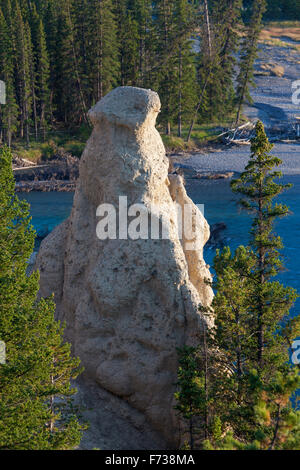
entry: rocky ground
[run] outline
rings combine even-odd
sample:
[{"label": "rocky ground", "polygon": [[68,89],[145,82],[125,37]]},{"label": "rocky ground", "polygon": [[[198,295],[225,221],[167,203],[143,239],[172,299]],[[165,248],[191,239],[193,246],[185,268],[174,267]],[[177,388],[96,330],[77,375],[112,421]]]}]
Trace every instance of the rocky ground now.
[{"label": "rocky ground", "polygon": [[[300,79],[300,52],[292,47],[300,43],[300,42],[289,40],[290,48],[286,42],[282,47],[272,45],[260,44],[259,49],[259,56],[255,64],[256,72],[255,78],[256,88],[252,89],[253,104],[245,108],[244,112],[251,121],[259,119],[263,121],[267,129],[268,134],[272,136],[274,140],[281,140],[274,138],[277,132],[279,136],[282,129],[295,135],[295,130],[300,112],[300,105],[295,105],[292,100],[292,83]],[[237,173],[242,172],[249,159],[250,151],[250,145],[217,145],[198,152],[171,155],[170,159],[174,167],[182,169],[186,177],[194,177],[198,174],[224,174],[225,178],[230,172]],[[284,161],[281,168],[284,174],[300,174],[300,140],[291,143],[283,140],[275,143],[274,154]],[[269,68],[264,65],[271,65]]]},{"label": "rocky ground", "polygon": [[26,160],[16,157],[13,161],[13,170],[16,183],[16,191],[19,192],[42,191],[74,191],[79,174],[79,159],[65,152],[58,152],[52,159],[45,164],[36,165]]},{"label": "rocky ground", "polygon": [[[169,158],[173,161],[173,166],[183,170],[185,177],[193,177],[197,174],[224,174],[225,178],[230,173],[239,173],[243,171],[249,159],[250,153],[250,146],[234,146],[217,148],[212,151],[200,153],[196,152],[191,154],[174,155]],[[299,144],[276,143],[274,147],[273,153],[281,159],[283,163],[280,169],[285,174],[300,174],[300,141]]]},{"label": "rocky ground", "polygon": [[[253,105],[245,108],[245,114],[251,119],[261,119],[267,127],[288,122],[293,123],[300,114],[300,105],[296,106],[292,101],[292,83],[300,79],[300,55],[299,51],[290,47],[284,47],[272,46],[261,44],[259,48],[259,55],[256,64],[256,74],[255,78],[256,88],[253,89],[251,94],[254,101]],[[274,72],[270,71],[268,76],[263,68],[267,65],[273,65]],[[283,76],[276,76],[276,67],[283,70]],[[293,44],[300,44],[294,41]]]}]

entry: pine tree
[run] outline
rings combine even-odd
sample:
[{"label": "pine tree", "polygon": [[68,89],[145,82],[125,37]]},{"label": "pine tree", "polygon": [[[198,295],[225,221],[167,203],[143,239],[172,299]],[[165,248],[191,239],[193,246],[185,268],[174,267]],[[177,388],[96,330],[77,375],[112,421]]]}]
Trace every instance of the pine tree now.
[{"label": "pine tree", "polygon": [[176,109],[178,128],[178,136],[182,137],[182,123],[187,120],[187,119],[195,107],[196,103],[197,80],[196,79],[196,66],[195,54],[192,49],[192,42],[190,39],[190,24],[191,24],[194,11],[193,7],[185,0],[177,0],[175,4],[175,28],[179,37],[178,46],[177,59],[175,63],[178,75],[177,85],[175,89],[177,97],[177,111]]},{"label": "pine tree", "polygon": [[[288,207],[272,201],[290,186],[275,182],[282,175],[276,169],[282,162],[269,154],[273,146],[268,141],[262,123],[258,122],[256,126],[256,134],[251,143],[251,158],[240,178],[232,181],[232,189],[244,196],[240,204],[254,215],[249,247],[239,247],[233,255],[228,247],[217,253],[214,263],[216,278],[214,285],[216,294],[211,307],[200,309],[210,315],[213,308],[216,323],[207,333],[208,360],[198,362],[198,376],[206,370],[206,383],[205,406],[208,418],[206,423],[207,435],[201,442],[204,449],[274,450],[300,447],[299,421],[300,411],[291,404],[300,382],[299,371],[290,361],[291,342],[300,334],[300,317],[291,318],[290,311],[298,296],[296,291],[273,279],[283,267],[280,251],[282,247],[281,239],[274,234],[274,223],[278,217],[285,217],[288,213]],[[203,393],[199,393],[199,398],[203,398]]]},{"label": "pine tree", "polygon": [[72,409],[69,400],[76,390],[70,387],[70,379],[76,378],[80,372],[79,361],[70,357],[70,346],[62,341],[63,328],[54,320],[55,305],[51,299],[36,301],[39,288],[39,273],[27,274],[27,262],[33,250],[35,234],[30,223],[29,208],[27,203],[18,199],[14,192],[14,182],[11,165],[12,156],[8,148],[2,148],[0,155],[0,307],[0,339],[6,343],[6,363],[0,365],[0,450],[25,450],[70,449],[78,445],[83,427],[79,423],[75,413]]},{"label": "pine tree", "polygon": [[[273,233],[274,220],[279,217],[287,216],[289,212],[287,207],[281,204],[272,205],[273,199],[291,186],[275,183],[274,179],[282,176],[282,172],[274,170],[283,162],[269,153],[274,146],[269,143],[262,124],[259,120],[256,126],[256,135],[251,144],[251,158],[244,172],[239,179],[232,181],[232,190],[247,196],[241,201],[242,205],[254,214],[254,220],[251,235],[251,245],[257,257],[257,270],[256,275],[258,284],[257,301],[255,305],[258,315],[258,363],[261,368],[264,363],[264,342],[269,339],[265,336],[263,321],[265,313],[268,317],[270,307],[266,306],[268,297],[272,291],[273,285],[268,283],[271,277],[277,275],[282,268],[282,261],[278,252],[282,247],[282,240]],[[286,307],[285,303],[279,302],[282,306],[283,312],[278,306],[276,314],[282,314]],[[287,296],[287,306],[290,306],[289,296]],[[284,294],[279,291],[279,299]]]},{"label": "pine tree", "polygon": [[47,124],[49,117],[49,103],[50,99],[49,84],[49,61],[46,44],[45,33],[43,25],[42,20],[39,20],[37,35],[36,62],[36,69],[37,83],[36,83],[38,98],[39,122],[40,129],[43,131],[44,139],[45,139],[46,130]]},{"label": "pine tree", "polygon": [[157,77],[158,83],[158,88],[162,103],[162,111],[160,116],[160,120],[165,127],[167,136],[171,134],[171,123],[175,108],[174,98],[176,95],[176,87],[175,82],[177,78],[177,74],[175,73],[174,46],[176,42],[175,35],[174,10],[174,3],[169,0],[156,0],[154,3],[154,14],[156,19],[155,24],[157,40],[156,43],[156,56],[160,66],[160,70]]},{"label": "pine tree", "polygon": [[34,79],[33,74],[34,67],[32,46],[30,29],[27,21],[24,22],[20,6],[16,0],[15,3],[15,7],[13,10],[13,21],[15,49],[15,76],[17,101],[20,111],[20,138],[26,138],[27,145],[29,145],[30,135],[30,129],[32,113],[33,91],[33,83]]},{"label": "pine tree", "polygon": [[59,12],[57,18],[57,23],[55,51],[55,96],[55,102],[59,118],[66,123],[73,123],[88,122],[87,113],[88,112],[82,77],[78,43],[76,36],[76,17],[71,0],[67,0]]},{"label": "pine tree", "polygon": [[131,13],[132,17],[135,21],[137,25],[138,59],[138,68],[137,85],[146,88],[152,87],[155,80],[151,73],[151,69],[155,62],[153,47],[155,41],[154,32],[154,23],[152,14],[153,10],[152,0],[129,0],[128,5],[128,9]]},{"label": "pine tree", "polygon": [[[89,61],[89,71],[91,82],[93,104],[99,100],[113,88],[117,83],[119,73],[118,52],[118,46],[116,34],[116,21],[113,9],[112,0],[91,0],[89,4],[88,16],[92,21],[92,25],[90,25],[90,37],[88,38],[90,50]],[[133,62],[130,62],[133,69]]]},{"label": "pine tree", "polygon": [[237,89],[236,94],[237,108],[236,125],[239,124],[242,107],[246,99],[250,104],[252,100],[248,87],[256,85],[253,80],[254,68],[253,68],[255,60],[257,56],[257,45],[262,26],[262,18],[266,8],[266,0],[254,0],[253,2],[251,18],[241,49],[240,70],[237,80]]},{"label": "pine tree", "polygon": [[[195,109],[191,117],[191,121],[187,138],[187,142],[189,142],[198,117],[198,113],[200,113],[200,119],[202,118],[206,119],[206,114],[209,109],[208,101],[211,101],[212,93],[211,83],[215,73],[215,69],[218,63],[218,55],[216,54],[216,50],[212,33],[211,13],[208,5],[208,1],[206,0],[203,3],[199,1],[197,18],[201,18],[198,28],[200,32],[199,34],[200,50],[198,56],[198,63],[197,67],[198,71],[198,95],[199,95]],[[214,96],[219,96],[221,91],[214,88]]]},{"label": "pine tree", "polygon": [[17,131],[17,119],[18,111],[15,96],[13,68],[13,45],[9,29],[1,9],[0,10],[0,80],[4,81],[6,88],[6,104],[1,106],[0,105],[1,133],[9,147],[11,147],[12,137],[13,133]]},{"label": "pine tree", "polygon": [[56,99],[58,96],[57,89],[59,78],[59,74],[60,70],[58,64],[58,57],[60,57],[60,51],[58,50],[60,35],[58,28],[58,12],[55,6],[54,2],[49,2],[45,8],[43,22],[46,34],[45,36],[46,42],[47,52],[49,60],[49,94],[50,92],[49,101],[49,119],[51,123],[54,121],[54,115],[58,107],[58,103]]},{"label": "pine tree", "polygon": [[204,414],[205,398],[205,389],[204,385],[203,374],[199,371],[199,367],[197,355],[197,348],[185,346],[181,349],[178,349],[178,358],[179,362],[178,375],[178,380],[177,384],[178,390],[175,394],[175,398],[177,402],[175,408],[188,423],[188,429],[187,431],[189,438],[188,444],[186,446],[191,450],[195,450],[195,443],[199,431],[197,431],[196,421],[198,417]]},{"label": "pine tree", "polygon": [[233,257],[228,249],[216,255],[215,266],[218,279],[216,285],[217,292],[213,305],[216,315],[216,330],[211,339],[214,347],[224,351],[227,367],[230,373],[226,379],[219,377],[217,389],[222,384],[229,391],[218,398],[222,410],[226,395],[230,398],[226,404],[224,422],[230,423],[235,432],[235,436],[251,443],[256,441],[261,449],[267,448],[272,449],[283,447],[292,434],[297,441],[295,434],[299,421],[299,412],[293,410],[290,400],[299,386],[299,376],[295,366],[289,363],[289,350],[293,339],[300,334],[300,318],[291,318],[289,312],[297,297],[296,291],[271,279],[282,270],[283,264],[279,251],[282,247],[282,240],[274,234],[274,223],[277,218],[288,215],[288,208],[280,203],[273,204],[273,200],[291,185],[278,184],[274,180],[280,177],[281,173],[275,170],[282,162],[269,154],[273,146],[268,141],[262,123],[258,122],[256,126],[256,135],[251,144],[251,157],[249,163],[239,179],[232,181],[232,189],[246,197],[240,203],[254,215],[249,248],[240,247]]},{"label": "pine tree", "polygon": [[151,74],[151,69],[155,61],[154,58],[155,39],[154,30],[154,22],[152,4],[151,0],[114,0],[115,19],[117,26],[117,41],[119,54],[120,70],[120,84],[123,85],[139,86],[155,88],[156,84],[155,74]]},{"label": "pine tree", "polygon": [[33,105],[35,128],[36,138],[38,138],[38,128],[42,130],[44,138],[45,140],[46,125],[49,114],[49,103],[50,99],[49,84],[49,61],[46,42],[45,32],[43,22],[39,14],[35,5],[33,5],[30,14],[30,24],[32,43],[33,60],[32,61],[33,67],[31,72],[33,85],[32,88]]},{"label": "pine tree", "polygon": [[[36,76],[35,60],[32,41],[31,31],[28,21],[25,25],[25,30],[26,42],[28,54],[28,61],[30,82],[31,98],[32,108],[32,112],[35,134],[35,140],[38,140],[38,126],[37,105],[36,84],[37,74]],[[26,127],[27,143],[29,143],[29,126],[32,121],[29,117]]]},{"label": "pine tree", "polygon": [[214,28],[215,32],[214,37],[216,38],[219,55],[220,66],[218,76],[221,83],[221,96],[224,104],[219,106],[217,112],[224,118],[233,110],[235,102],[235,95],[234,84],[236,60],[235,56],[238,50],[240,40],[239,37],[241,21],[242,0],[226,0],[222,2],[214,2],[213,7],[214,12],[213,17]]}]

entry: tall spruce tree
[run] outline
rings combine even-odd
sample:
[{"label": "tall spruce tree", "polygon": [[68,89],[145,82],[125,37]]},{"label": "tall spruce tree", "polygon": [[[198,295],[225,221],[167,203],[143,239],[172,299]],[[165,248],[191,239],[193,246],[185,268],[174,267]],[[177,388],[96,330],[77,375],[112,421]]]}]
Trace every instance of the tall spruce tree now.
[{"label": "tall spruce tree", "polygon": [[6,91],[6,101],[5,105],[0,105],[1,135],[2,139],[11,147],[13,133],[15,133],[17,129],[17,122],[18,110],[15,97],[14,79],[13,70],[14,72],[13,55],[13,44],[8,25],[1,9],[0,10],[0,79],[5,83]]},{"label": "tall spruce tree", "polygon": [[[299,386],[298,369],[288,361],[290,345],[300,332],[300,318],[290,318],[290,310],[298,296],[294,289],[284,286],[279,282],[271,279],[283,269],[283,263],[280,253],[282,242],[280,238],[274,234],[274,223],[277,218],[286,216],[289,208],[279,203],[273,203],[274,199],[290,186],[275,182],[282,174],[275,169],[283,162],[270,154],[272,147],[267,138],[262,123],[258,122],[256,126],[256,134],[251,143],[251,158],[240,178],[232,182],[232,190],[244,196],[240,204],[254,215],[249,249],[240,248],[232,258],[228,249],[217,255],[215,263],[218,278],[217,285],[217,293],[214,306],[217,315],[216,334],[212,343],[228,354],[233,354],[229,362],[231,373],[228,390],[236,390],[236,397],[232,397],[228,407],[231,413],[230,423],[235,431],[235,437],[258,442],[257,446],[262,449],[275,449],[284,448],[287,440],[293,437],[295,446],[299,435],[297,428],[299,421],[299,412],[293,410],[290,400]],[[231,386],[236,377],[236,387]]]},{"label": "tall spruce tree", "polygon": [[52,299],[36,301],[39,288],[39,273],[27,274],[28,261],[33,249],[35,234],[30,223],[29,208],[27,203],[18,199],[14,192],[14,182],[11,164],[12,154],[5,146],[0,153],[0,309],[0,337],[6,346],[6,363],[0,365],[0,450],[25,450],[70,449],[75,447],[79,444],[83,427],[79,423],[69,400],[76,391],[70,384],[70,380],[76,378],[80,371],[79,360],[71,357],[69,345],[62,340],[63,328],[54,319],[55,306]]},{"label": "tall spruce tree", "polygon": [[49,103],[50,99],[49,86],[49,61],[46,42],[45,32],[43,22],[39,14],[35,5],[33,5],[31,9],[30,24],[31,30],[33,57],[33,62],[34,68],[32,72],[34,85],[32,94],[34,105],[33,104],[35,127],[36,137],[38,137],[38,128],[42,130],[44,139],[45,139],[47,120],[49,116]]},{"label": "tall spruce tree", "polygon": [[214,2],[213,7],[214,13],[212,17],[215,31],[214,36],[216,38],[220,67],[218,77],[221,83],[221,95],[223,103],[219,105],[217,112],[223,119],[233,111],[235,103],[235,93],[234,84],[236,61],[235,57],[238,50],[240,33],[242,20],[241,21],[242,0],[226,0],[222,2]]},{"label": "tall spruce tree", "polygon": [[47,125],[49,118],[50,112],[49,103],[50,99],[49,82],[49,61],[46,43],[44,27],[41,18],[38,23],[37,36],[36,59],[36,85],[37,89],[38,101],[39,126],[43,133],[44,140],[46,136],[46,131]]},{"label": "tall spruce tree", "polygon": [[[202,447],[206,449],[245,449],[271,450],[300,448],[300,411],[292,406],[292,399],[300,384],[299,370],[290,360],[290,349],[294,339],[300,334],[300,318],[291,316],[290,311],[298,296],[295,290],[273,279],[282,269],[283,263],[280,254],[282,243],[280,238],[274,234],[274,223],[278,217],[285,217],[288,213],[288,207],[272,201],[290,186],[275,181],[282,175],[276,169],[282,162],[269,154],[273,146],[268,141],[262,123],[258,122],[256,126],[256,135],[252,140],[250,161],[240,177],[232,182],[232,189],[244,196],[240,204],[254,215],[249,247],[239,247],[233,255],[228,247],[217,253],[214,263],[216,278],[214,285],[216,293],[212,306],[201,310],[210,314],[213,308],[216,326],[207,332],[207,343],[210,353],[205,368],[202,347],[190,354],[198,354],[201,360],[198,375],[208,369],[206,395],[202,394],[208,419],[208,438],[202,439]],[[220,432],[214,433],[216,421]]]},{"label": "tall spruce tree", "polygon": [[171,121],[174,114],[175,105],[174,101],[175,93],[174,77],[176,81],[176,76],[174,73],[175,66],[174,54],[172,53],[175,41],[174,2],[167,0],[156,0],[154,3],[155,25],[157,41],[156,42],[156,56],[160,66],[159,74],[157,78],[159,83],[158,87],[162,103],[162,112],[160,116],[160,120],[163,124],[167,135],[171,135]]},{"label": "tall spruce tree", "polygon": [[182,137],[182,126],[183,122],[186,122],[189,116],[195,107],[196,103],[197,80],[196,79],[196,63],[195,54],[192,48],[192,42],[190,39],[190,25],[193,20],[193,15],[195,11],[191,4],[185,0],[177,0],[175,6],[175,27],[179,38],[178,43],[177,59],[175,63],[178,78],[175,90],[177,97],[177,108],[176,112],[177,116],[178,136]]},{"label": "tall spruce tree", "polygon": [[118,46],[116,34],[116,21],[114,13],[112,0],[93,0],[89,1],[88,16],[92,21],[92,24],[90,24],[88,41],[89,47],[88,61],[92,92],[92,97],[93,103],[98,101],[116,85],[119,77]]},{"label": "tall spruce tree", "polygon": [[255,60],[257,56],[257,46],[259,37],[262,27],[262,21],[263,15],[266,9],[266,0],[254,0],[252,6],[251,18],[246,30],[246,34],[242,44],[240,61],[239,66],[240,70],[237,79],[237,85],[236,98],[237,106],[236,125],[238,125],[240,120],[243,105],[246,99],[250,104],[252,100],[250,93],[250,86],[254,86],[255,84],[253,80],[254,68],[253,68]]},{"label": "tall spruce tree", "polygon": [[32,66],[31,62],[32,55],[30,31],[24,22],[19,4],[16,1],[13,17],[13,22],[16,53],[15,58],[16,76],[17,98],[20,111],[20,134],[21,138],[25,137],[28,145],[29,145],[32,104],[32,78],[31,74]]}]

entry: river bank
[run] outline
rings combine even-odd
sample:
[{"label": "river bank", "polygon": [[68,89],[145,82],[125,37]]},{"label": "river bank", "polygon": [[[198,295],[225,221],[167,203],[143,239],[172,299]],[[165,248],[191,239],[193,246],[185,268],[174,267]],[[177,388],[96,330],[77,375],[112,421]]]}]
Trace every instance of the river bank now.
[{"label": "river bank", "polygon": [[[189,178],[193,172],[200,175],[204,175],[208,173],[213,174],[232,174],[241,173],[244,169],[248,162],[250,157],[250,146],[232,146],[228,148],[221,147],[201,152],[174,154],[169,157],[174,169],[182,169],[185,176]],[[293,175],[300,174],[300,142],[297,144],[275,143],[272,153],[282,160],[282,164],[279,169],[286,175]]]}]

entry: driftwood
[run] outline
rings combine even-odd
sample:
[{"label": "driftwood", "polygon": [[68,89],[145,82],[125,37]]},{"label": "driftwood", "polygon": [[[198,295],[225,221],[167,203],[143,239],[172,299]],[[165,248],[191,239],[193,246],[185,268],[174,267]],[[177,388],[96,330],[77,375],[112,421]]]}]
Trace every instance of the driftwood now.
[{"label": "driftwood", "polygon": [[[290,121],[282,123],[275,123],[269,126],[266,126],[266,131],[269,138],[270,142],[282,142],[291,143],[297,141],[300,137],[300,119],[294,122]],[[251,145],[251,139],[254,134],[255,123],[250,121],[236,128],[226,130],[217,136],[220,138],[228,145],[234,144],[235,145]]]},{"label": "driftwood", "polygon": [[221,138],[223,138],[225,143],[228,145],[232,144],[245,145],[249,145],[250,143],[250,137],[253,132],[255,125],[255,124],[249,121],[248,122],[236,128],[232,128],[227,130],[223,132],[216,137]]},{"label": "driftwood", "polygon": [[228,144],[243,145],[250,145],[251,143],[250,139],[228,139]]}]

